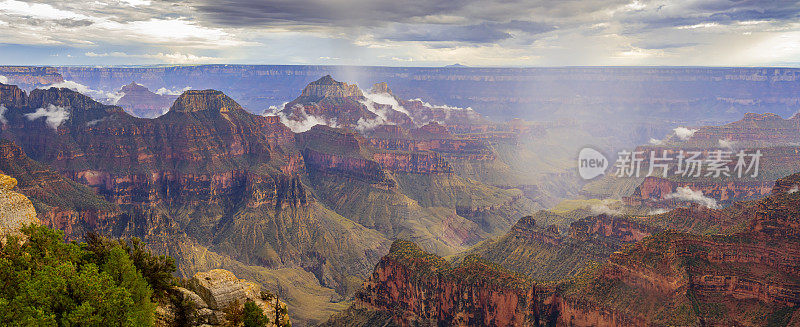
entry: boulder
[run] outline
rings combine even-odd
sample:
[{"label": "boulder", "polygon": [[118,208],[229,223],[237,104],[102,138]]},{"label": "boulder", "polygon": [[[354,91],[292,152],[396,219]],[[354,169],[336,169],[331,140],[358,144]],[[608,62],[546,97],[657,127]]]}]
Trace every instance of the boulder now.
[{"label": "boulder", "polygon": [[260,287],[254,284],[241,282],[232,272],[222,269],[216,269],[206,272],[197,272],[190,281],[191,286],[208,306],[210,308],[214,310],[220,310],[224,309],[232,303],[238,302],[242,304],[247,300],[247,293],[254,293],[253,286],[258,288],[256,294],[260,293]]},{"label": "boulder", "polygon": [[5,243],[7,237],[14,235],[20,235],[21,228],[30,224],[38,224],[39,222],[36,216],[36,212],[32,203],[27,197],[12,190],[18,185],[16,179],[6,175],[0,174],[0,242]]},{"label": "boulder", "polygon": [[207,303],[197,294],[185,288],[177,287],[177,291],[179,292],[182,299],[187,300],[187,299],[192,302],[196,305],[198,309],[208,308]]}]

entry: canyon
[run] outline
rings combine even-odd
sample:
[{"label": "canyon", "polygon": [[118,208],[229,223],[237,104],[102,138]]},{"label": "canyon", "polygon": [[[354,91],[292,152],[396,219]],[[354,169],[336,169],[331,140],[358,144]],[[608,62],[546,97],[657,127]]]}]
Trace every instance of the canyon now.
[{"label": "canyon", "polygon": [[[36,89],[28,93],[9,85],[0,85],[0,103],[5,105],[1,170],[28,178],[19,187],[40,209],[39,218],[44,224],[64,230],[68,239],[79,239],[89,230],[116,237],[141,237],[156,252],[175,256],[179,274],[189,276],[195,272],[223,267],[256,282],[283,290],[281,295],[293,312],[293,322],[303,325],[324,319],[342,305],[336,303],[354,294],[394,238],[402,235],[424,245],[426,249],[445,255],[455,253],[492,235],[504,232],[518,217],[534,210],[536,206],[515,190],[505,190],[459,177],[441,153],[430,149],[394,149],[377,147],[355,132],[319,125],[303,133],[295,133],[277,118],[250,114],[224,93],[213,90],[188,90],[178,97],[165,114],[152,119],[135,118],[120,107],[105,105],[70,89]],[[430,135],[448,135],[444,129],[434,125],[420,128]],[[53,199],[51,194],[61,195],[65,199]]]},{"label": "canyon", "polygon": [[[0,171],[18,178],[18,191],[30,198],[41,223],[63,230],[69,239],[78,240],[89,230],[115,237],[141,237],[154,251],[175,257],[181,277],[220,268],[276,291],[292,313],[293,324],[364,325],[655,325],[728,324],[761,325],[782,314],[797,316],[798,295],[796,198],[797,170],[797,117],[782,119],[798,102],[789,96],[767,97],[794,88],[795,69],[776,69],[755,73],[748,69],[609,68],[493,69],[356,67],[347,75],[334,67],[209,65],[205,66],[28,69],[2,66],[0,73],[21,86],[0,84],[1,119]],[[663,144],[640,146],[636,150],[699,149],[725,141],[762,150],[763,174],[757,178],[722,181],[651,177],[624,181],[604,178],[601,191],[626,190],[621,198],[627,214],[601,213],[591,206],[560,212],[539,210],[575,196],[607,198],[611,195],[587,192],[574,172],[574,150],[589,141],[616,146],[642,144],[690,121],[743,119],[719,126],[701,126],[688,141],[667,136]],[[124,95],[114,106],[65,88],[30,89],[74,80],[100,90],[120,90]],[[623,97],[595,90],[609,84],[670,92]],[[667,197],[683,187],[716,201],[717,206],[704,206]],[[642,122],[611,109],[617,106],[653,110],[653,120]],[[732,84],[753,87],[754,93],[739,96],[771,99],[754,103],[727,93]],[[700,82],[719,92],[716,98],[692,90]],[[583,115],[587,103],[606,116]],[[191,86],[176,96],[154,94],[141,84],[166,94]],[[500,124],[488,118],[513,117],[518,118]],[[330,75],[346,76],[348,82],[339,82]]]},{"label": "canyon", "polygon": [[[354,315],[356,321],[368,317],[391,322],[401,326],[447,324],[451,325],[536,326],[543,324],[568,326],[732,325],[759,326],[775,320],[791,323],[799,318],[795,307],[800,303],[800,222],[797,217],[800,209],[800,195],[792,191],[800,182],[800,173],[777,180],[770,195],[762,199],[716,210],[720,215],[745,222],[746,228],[726,234],[693,234],[677,229],[664,230],[652,224],[664,217],[621,218],[602,215],[588,217],[574,222],[566,238],[553,228],[537,228],[532,217],[523,218],[505,237],[464,258],[461,264],[453,263],[419,249],[407,242],[396,241],[388,255],[382,259],[351,308],[332,320]],[[525,249],[532,246],[565,247],[572,239],[597,240],[622,246],[605,252],[605,259],[584,266],[564,279],[547,281],[533,273],[537,269],[553,271],[537,253]],[[458,306],[460,300],[476,294],[484,294],[473,306]],[[508,259],[516,256],[529,259],[527,269]],[[487,313],[481,305],[482,301],[500,301]],[[497,290],[501,290],[506,297],[491,296]],[[526,272],[526,278],[509,271]],[[445,291],[452,288],[459,290],[455,295]],[[475,262],[498,261],[475,266]],[[557,257],[568,262],[570,255]],[[447,314],[437,313],[443,306]],[[516,242],[506,247],[498,244]],[[436,282],[443,279],[449,283]]]}]

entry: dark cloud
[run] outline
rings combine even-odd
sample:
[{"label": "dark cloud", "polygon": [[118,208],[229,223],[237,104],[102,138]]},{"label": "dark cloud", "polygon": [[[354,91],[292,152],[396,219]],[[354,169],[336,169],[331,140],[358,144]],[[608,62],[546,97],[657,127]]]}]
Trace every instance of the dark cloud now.
[{"label": "dark cloud", "polygon": [[63,19],[61,20],[56,20],[55,23],[64,27],[82,27],[91,25],[93,22],[86,20],[67,19]]},{"label": "dark cloud", "polygon": [[551,31],[555,29],[553,26],[539,23],[526,21],[511,21],[503,23],[484,23],[468,25],[412,24],[400,24],[391,26],[380,38],[396,41],[411,41],[444,42],[453,41],[457,42],[480,43],[492,43],[511,38],[513,36],[511,32],[522,32],[528,34],[538,34]]},{"label": "dark cloud", "polygon": [[782,1],[756,0],[738,1],[716,0],[703,0],[688,2],[648,2],[645,9],[624,12],[618,15],[619,21],[635,32],[642,29],[653,29],[669,27],[691,26],[701,24],[715,23],[722,25],[728,25],[746,21],[792,21],[800,18],[800,6],[797,1]]},{"label": "dark cloud", "polygon": [[642,42],[631,44],[635,47],[648,50],[653,50],[674,49],[683,48],[695,46],[699,45],[699,43],[687,42],[679,43],[675,43],[655,41],[648,41],[646,42]]},{"label": "dark cloud", "polygon": [[385,0],[367,1],[347,0],[210,0],[195,5],[196,9],[203,13],[216,23],[231,26],[251,26],[258,25],[297,24],[341,26],[375,26],[390,22],[400,22],[431,15],[440,15],[454,12],[473,1]]}]

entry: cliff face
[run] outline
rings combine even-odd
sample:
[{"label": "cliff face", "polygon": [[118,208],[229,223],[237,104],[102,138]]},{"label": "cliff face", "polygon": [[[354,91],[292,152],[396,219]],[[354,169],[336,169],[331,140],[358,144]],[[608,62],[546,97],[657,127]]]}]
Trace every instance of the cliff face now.
[{"label": "cliff face", "polygon": [[430,123],[419,128],[410,130],[406,132],[402,127],[396,126],[391,133],[386,126],[378,131],[368,133],[367,141],[372,146],[384,150],[411,151],[432,151],[449,160],[486,161],[492,161],[497,157],[484,140],[477,140],[454,136],[443,126],[436,123]]},{"label": "cliff face", "polygon": [[[740,324],[745,325],[761,325],[784,306],[794,306],[800,303],[800,263],[797,212],[800,208],[800,196],[791,191],[800,181],[800,173],[777,181],[771,195],[742,209],[728,208],[726,212],[747,216],[747,226],[740,231],[729,235],[702,236],[677,232],[666,232],[649,237],[612,255],[607,263],[582,285],[568,292],[567,298],[584,304],[582,312],[587,313],[602,310],[627,315],[649,324],[689,324],[696,323],[716,325]],[[767,316],[752,316],[754,310],[768,312]]]},{"label": "cliff face", "polygon": [[133,82],[123,87],[118,91],[124,95],[115,104],[125,109],[125,111],[136,117],[143,118],[154,118],[164,114],[178,97],[175,95],[162,95],[154,93],[142,85]]},{"label": "cliff face", "polygon": [[588,240],[594,237],[601,237],[618,244],[630,243],[640,241],[646,237],[662,230],[659,228],[650,226],[642,222],[638,222],[634,220],[625,219],[604,214],[588,217],[572,223],[570,227],[569,236],[577,240]]},{"label": "cliff face", "polygon": [[[354,127],[361,121],[377,120],[379,116],[364,104],[366,100],[360,89],[356,85],[352,85],[342,82],[335,81],[329,74],[311,83],[305,87],[299,97],[285,105],[282,112],[288,119],[302,121],[309,115],[319,117],[327,121],[333,121],[340,125]],[[391,110],[381,106],[380,110]]]},{"label": "cliff face", "polygon": [[9,79],[9,82],[26,86],[27,87],[36,87],[54,84],[64,82],[63,76],[58,73],[58,69],[54,67],[41,67],[19,66],[0,66],[0,75],[4,76]]},{"label": "cliff face", "polygon": [[76,236],[90,230],[109,231],[120,214],[119,209],[94,193],[88,188],[61,176],[50,168],[27,157],[22,149],[9,140],[1,139],[0,144],[0,172],[11,175],[16,176],[17,187],[20,192],[30,198],[36,208],[37,215],[42,224],[63,230],[66,234]]},{"label": "cliff face", "polygon": [[26,98],[24,93],[18,86],[14,85],[8,85],[0,83],[0,101],[0,105],[7,107],[13,107],[22,106],[26,104]]},{"label": "cliff face", "polygon": [[394,322],[402,326],[427,325],[470,326],[537,326],[539,319],[537,291],[523,278],[476,258],[468,258],[460,266],[451,266],[444,260],[431,254],[425,253],[413,244],[405,241],[395,241],[389,254],[378,263],[374,272],[357,296],[357,304],[371,309],[391,312]]},{"label": "cliff face", "polygon": [[[316,121],[324,121],[330,125],[357,129],[361,131],[368,131],[385,124],[401,126],[405,128],[413,128],[433,122],[441,122],[447,124],[464,124],[487,123],[488,121],[470,108],[458,108],[446,106],[435,106],[420,100],[406,100],[398,98],[393,94],[386,83],[375,84],[369,92],[363,93],[357,86],[333,80],[329,74],[307,85],[300,96],[294,100],[285,104],[281,112],[282,116],[287,119],[299,122],[305,122],[312,115]],[[439,126],[441,131],[429,131],[424,128],[418,130],[416,134],[448,132],[443,126]]]},{"label": "cliff face", "polygon": [[[514,299],[504,303],[535,304],[527,309],[527,315],[539,323],[564,326],[729,325],[762,326],[771,321],[790,321],[794,307],[800,304],[800,213],[800,193],[795,191],[800,183],[800,173],[777,181],[770,196],[758,201],[733,206],[716,211],[740,222],[746,216],[746,227],[731,234],[698,235],[673,230],[663,231],[651,225],[665,217],[619,219],[601,215],[573,222],[569,237],[563,237],[551,228],[538,228],[532,218],[522,218],[507,236],[493,243],[485,244],[473,253],[536,277],[533,272],[514,259],[525,258],[529,264],[549,265],[545,250],[555,254],[562,248],[568,249],[558,259],[569,262],[582,253],[600,244],[618,245],[616,252],[606,254],[607,260],[603,265],[586,265],[571,278],[558,282],[552,289],[519,279],[522,290],[535,290],[533,299],[522,297],[520,292],[501,288],[510,280],[500,271],[491,271],[485,276],[497,276],[503,283],[488,283],[460,268],[474,264],[469,255],[460,266],[451,266],[448,262],[406,244],[395,242],[389,255],[383,258],[358,296],[356,303],[347,313],[358,318],[371,317],[380,320],[390,315],[393,322],[402,325],[490,325],[502,321],[504,325],[528,325],[528,321],[515,319],[518,308],[495,304],[493,312],[482,312],[482,303],[496,299],[496,295],[470,288],[460,297],[477,304],[466,308],[448,297],[450,285],[465,287],[457,281],[469,280],[472,285],[491,285],[489,289],[501,289]],[[450,320],[452,317],[478,317],[489,320]],[[592,259],[579,257],[578,263]],[[450,274],[461,270],[461,275]]]},{"label": "cliff face", "polygon": [[680,201],[666,196],[676,192],[679,187],[688,188],[695,192],[699,191],[705,196],[717,201],[719,205],[728,205],[735,202],[761,198],[769,194],[774,182],[767,180],[763,181],[734,179],[729,181],[674,181],[660,177],[648,176],[643,181],[634,191],[630,197],[623,197],[623,201],[628,205],[635,206],[645,206],[659,208],[672,208],[681,205]]},{"label": "cliff face", "polygon": [[693,144],[701,144],[708,143],[717,145],[719,140],[726,140],[738,143],[739,146],[770,146],[783,145],[797,143],[800,139],[797,134],[800,129],[800,116],[795,115],[788,119],[783,119],[779,115],[771,113],[757,114],[759,113],[746,113],[741,120],[720,126],[709,126],[700,128],[695,132],[690,141]]}]

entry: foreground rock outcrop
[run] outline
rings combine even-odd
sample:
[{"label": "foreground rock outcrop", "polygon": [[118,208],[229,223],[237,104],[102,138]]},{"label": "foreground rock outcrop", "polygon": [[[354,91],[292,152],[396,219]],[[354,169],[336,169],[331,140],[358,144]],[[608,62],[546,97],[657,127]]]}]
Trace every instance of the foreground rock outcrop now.
[{"label": "foreground rock outcrop", "polygon": [[279,300],[277,296],[268,291],[264,292],[258,284],[238,279],[232,272],[222,269],[216,269],[205,272],[197,272],[188,282],[186,288],[176,287],[173,291],[178,302],[160,306],[157,310],[158,326],[228,326],[235,320],[242,321],[242,307],[248,302],[252,302],[261,309],[267,320],[267,327],[291,326],[290,320],[286,304]]},{"label": "foreground rock outcrop", "polygon": [[9,176],[0,174],[0,243],[5,243],[8,236],[20,236],[22,227],[32,224],[37,224],[40,222],[36,218],[35,208],[29,199],[23,195],[14,191],[17,184],[17,180]]}]

